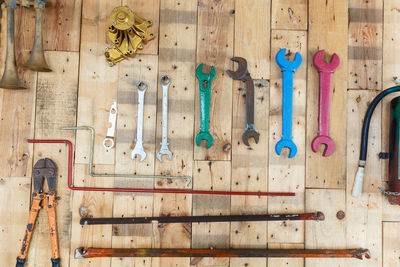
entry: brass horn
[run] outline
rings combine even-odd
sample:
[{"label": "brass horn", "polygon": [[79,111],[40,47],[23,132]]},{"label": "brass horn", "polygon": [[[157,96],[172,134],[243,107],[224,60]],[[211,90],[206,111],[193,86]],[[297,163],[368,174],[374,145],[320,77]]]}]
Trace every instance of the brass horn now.
[{"label": "brass horn", "polygon": [[23,67],[30,70],[41,72],[50,72],[52,71],[49,67],[45,59],[43,48],[42,28],[43,14],[45,7],[45,0],[35,0],[34,9],[35,7],[35,33],[34,42],[30,57]]},{"label": "brass horn", "polygon": [[0,82],[0,88],[11,89],[27,89],[20,80],[18,74],[15,57],[14,42],[14,11],[16,7],[16,0],[7,0],[5,1],[7,12],[7,43],[6,58],[3,76]]}]

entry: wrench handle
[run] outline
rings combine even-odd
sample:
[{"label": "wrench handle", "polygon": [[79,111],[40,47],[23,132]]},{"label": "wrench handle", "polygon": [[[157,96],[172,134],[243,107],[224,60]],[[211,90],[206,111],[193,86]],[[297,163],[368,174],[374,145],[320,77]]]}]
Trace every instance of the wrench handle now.
[{"label": "wrench handle", "polygon": [[294,71],[290,71],[288,70],[282,72],[283,78],[283,84],[282,107],[282,139],[292,139],[292,131],[293,109],[293,87]]},{"label": "wrench handle", "polygon": [[254,83],[252,78],[251,77],[248,73],[244,79],[244,80],[246,88],[246,123],[247,129],[253,129],[254,127]]},{"label": "wrench handle", "polygon": [[163,144],[167,144],[168,124],[168,90],[169,84],[167,85],[162,85],[162,142]]},{"label": "wrench handle", "polygon": [[332,72],[327,72],[321,71],[319,75],[320,77],[320,81],[319,104],[319,135],[329,136],[329,130],[330,112],[331,86]]},{"label": "wrench handle", "polygon": [[142,144],[143,140],[143,120],[144,100],[144,96],[145,92],[143,91],[138,90],[138,106],[137,125],[137,138],[136,143],[138,143]]},{"label": "wrench handle", "polygon": [[203,86],[203,82],[200,82],[200,106],[201,126],[201,132],[208,132],[209,130],[209,120],[210,102],[210,87],[204,88]]}]

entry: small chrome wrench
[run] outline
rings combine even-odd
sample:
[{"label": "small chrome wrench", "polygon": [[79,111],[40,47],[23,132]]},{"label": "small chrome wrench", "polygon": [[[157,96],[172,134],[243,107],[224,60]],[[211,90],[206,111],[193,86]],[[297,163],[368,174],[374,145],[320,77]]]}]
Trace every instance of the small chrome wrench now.
[{"label": "small chrome wrench", "polygon": [[137,134],[136,143],[134,148],[131,153],[131,157],[134,161],[136,155],[140,155],[141,159],[140,158],[140,162],[144,161],[146,157],[146,152],[144,151],[143,144],[143,124],[144,96],[146,91],[148,87],[146,83],[145,83],[141,81],[135,86],[137,87],[138,97],[138,104],[137,125]]},{"label": "small chrome wrench", "polygon": [[106,150],[108,150],[112,149],[114,145],[115,131],[117,115],[117,103],[115,102],[114,101],[110,108],[109,115],[109,122],[111,125],[107,130],[107,134],[105,139],[103,141],[103,145]]},{"label": "small chrome wrench", "polygon": [[161,147],[158,153],[157,154],[157,158],[161,163],[162,161],[162,155],[168,155],[169,160],[172,160],[172,152],[168,149],[168,144],[169,146],[167,134],[168,136],[168,89],[171,82],[171,80],[169,76],[168,75],[164,75],[160,77],[160,82],[162,89],[162,142],[160,143]]},{"label": "small chrome wrench", "polygon": [[292,131],[293,109],[293,89],[294,73],[296,69],[300,66],[302,62],[302,58],[300,53],[296,51],[295,57],[293,61],[287,61],[285,58],[286,49],[282,48],[276,55],[276,61],[282,71],[282,85],[283,89],[282,104],[282,137],[280,141],[276,144],[275,149],[276,153],[280,155],[283,148],[286,147],[290,149],[289,158],[293,158],[297,152],[297,147],[292,139]]},{"label": "small chrome wrench", "polygon": [[331,81],[332,75],[335,70],[340,64],[340,60],[337,54],[333,54],[330,64],[324,62],[323,58],[325,51],[320,49],[315,55],[313,60],[314,66],[318,69],[320,78],[319,87],[320,87],[319,100],[319,115],[318,134],[312,141],[311,145],[313,152],[317,152],[320,145],[324,143],[326,147],[323,153],[324,158],[325,157],[329,156],[334,152],[335,148],[335,143],[329,135],[330,104],[331,92]]}]

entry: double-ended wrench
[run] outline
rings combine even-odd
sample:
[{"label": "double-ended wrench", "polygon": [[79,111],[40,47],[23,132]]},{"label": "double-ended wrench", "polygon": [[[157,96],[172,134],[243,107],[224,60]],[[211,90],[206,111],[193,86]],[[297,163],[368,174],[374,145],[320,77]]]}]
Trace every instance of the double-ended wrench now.
[{"label": "double-ended wrench", "polygon": [[325,51],[320,49],[314,56],[313,63],[314,61],[314,66],[318,69],[320,81],[319,82],[319,103],[318,134],[312,141],[311,145],[313,152],[317,152],[320,145],[324,144],[326,147],[323,153],[324,158],[325,157],[329,156],[334,152],[335,148],[335,143],[329,135],[330,104],[331,98],[331,83],[332,75],[335,70],[340,64],[340,60],[337,54],[333,54],[330,64],[324,62],[323,58]]},{"label": "double-ended wrench", "polygon": [[258,143],[260,134],[255,130],[254,123],[254,83],[251,77],[247,67],[247,62],[244,58],[240,57],[232,57],[231,60],[238,63],[238,69],[235,71],[227,70],[227,73],[232,79],[244,81],[246,88],[246,127],[245,131],[242,136],[242,141],[246,146],[250,146],[249,141],[250,138],[253,138],[256,144]]},{"label": "double-ended wrench", "polygon": [[146,152],[144,151],[143,144],[143,125],[144,103],[144,96],[146,91],[148,87],[146,83],[145,83],[141,81],[135,86],[137,87],[138,97],[138,104],[137,125],[137,134],[136,143],[134,148],[131,153],[131,157],[134,161],[136,155],[140,155],[141,159],[140,158],[140,162],[144,161],[146,157]]},{"label": "double-ended wrench", "polygon": [[293,158],[297,152],[297,147],[292,139],[292,131],[293,109],[293,87],[294,73],[296,69],[300,66],[302,62],[302,58],[300,53],[296,52],[295,56],[293,61],[289,61],[285,59],[286,48],[282,48],[276,55],[276,61],[278,65],[282,71],[282,85],[283,89],[282,104],[282,137],[280,141],[276,144],[275,149],[276,152],[279,156],[281,153],[283,148],[286,147],[290,150],[289,158]]},{"label": "double-ended wrench", "polygon": [[162,137],[162,141],[160,144],[161,146],[159,151],[157,154],[157,158],[161,163],[162,161],[162,155],[168,155],[169,160],[172,160],[172,153],[169,149],[168,144],[169,146],[168,139],[168,89],[170,85],[171,81],[170,77],[168,75],[164,75],[160,77],[160,84],[162,88]]}]

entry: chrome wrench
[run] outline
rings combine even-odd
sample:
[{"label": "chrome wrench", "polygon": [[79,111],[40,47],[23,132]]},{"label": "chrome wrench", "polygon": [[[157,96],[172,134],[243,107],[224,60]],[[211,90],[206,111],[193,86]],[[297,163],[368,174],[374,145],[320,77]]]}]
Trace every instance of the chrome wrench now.
[{"label": "chrome wrench", "polygon": [[112,149],[114,145],[115,131],[117,115],[117,103],[115,102],[114,101],[110,108],[109,115],[109,122],[111,125],[107,130],[107,134],[105,139],[103,141],[103,145],[106,150],[108,150]]},{"label": "chrome wrench", "polygon": [[158,153],[157,154],[157,158],[161,163],[162,161],[162,155],[168,155],[169,160],[172,160],[172,152],[169,150],[168,145],[169,145],[167,136],[168,134],[168,89],[171,82],[171,78],[167,75],[163,75],[160,79],[160,83],[162,88],[162,142],[160,143],[161,147]]},{"label": "chrome wrench", "polygon": [[146,91],[148,87],[146,83],[145,83],[141,81],[135,86],[137,87],[138,97],[138,104],[137,125],[137,134],[136,143],[134,148],[131,153],[131,157],[134,161],[136,155],[140,155],[141,159],[140,158],[140,162],[144,161],[146,157],[146,152],[144,151],[143,144],[143,124],[144,96]]}]

